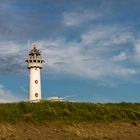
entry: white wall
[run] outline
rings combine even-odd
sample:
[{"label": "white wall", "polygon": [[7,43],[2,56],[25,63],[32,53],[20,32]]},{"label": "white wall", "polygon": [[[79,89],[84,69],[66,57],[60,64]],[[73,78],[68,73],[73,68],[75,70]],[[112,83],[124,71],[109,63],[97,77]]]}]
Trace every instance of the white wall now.
[{"label": "white wall", "polygon": [[[29,89],[29,101],[36,101],[41,99],[41,85],[40,72],[40,68],[34,68],[36,67],[32,68],[29,69],[30,73]],[[39,94],[38,95],[38,97],[35,96],[35,93]],[[38,80],[38,83],[35,83],[35,80]]]}]

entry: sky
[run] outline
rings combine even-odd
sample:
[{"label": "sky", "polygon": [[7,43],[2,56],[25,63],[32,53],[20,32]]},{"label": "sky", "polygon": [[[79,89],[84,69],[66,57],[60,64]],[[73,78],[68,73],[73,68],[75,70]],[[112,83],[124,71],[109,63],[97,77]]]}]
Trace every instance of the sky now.
[{"label": "sky", "polygon": [[24,101],[28,100],[28,85],[29,73],[25,60],[28,54],[28,41],[30,46],[29,49],[32,49],[32,43],[36,42],[38,49],[42,51],[42,56],[45,61],[41,74],[42,78],[42,98],[45,99],[54,96],[58,96],[69,99],[74,99],[83,102],[140,102],[140,7],[140,0],[22,0],[0,0],[0,102],[7,102]]}]

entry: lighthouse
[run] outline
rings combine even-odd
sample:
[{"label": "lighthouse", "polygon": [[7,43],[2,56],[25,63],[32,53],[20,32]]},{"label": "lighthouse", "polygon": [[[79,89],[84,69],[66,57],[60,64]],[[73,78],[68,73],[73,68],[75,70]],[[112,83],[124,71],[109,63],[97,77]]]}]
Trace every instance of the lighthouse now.
[{"label": "lighthouse", "polygon": [[38,48],[37,50],[36,44],[33,44],[32,47],[33,48],[29,51],[28,58],[24,61],[27,62],[27,67],[29,70],[29,101],[32,102],[37,102],[41,100],[41,73],[42,65],[44,62],[44,61],[41,56],[41,52]]}]

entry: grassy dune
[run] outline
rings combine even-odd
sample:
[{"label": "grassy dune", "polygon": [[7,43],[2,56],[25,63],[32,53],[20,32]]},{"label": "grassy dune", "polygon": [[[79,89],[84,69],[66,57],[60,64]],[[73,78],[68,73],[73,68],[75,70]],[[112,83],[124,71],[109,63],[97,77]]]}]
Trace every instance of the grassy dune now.
[{"label": "grassy dune", "polygon": [[42,101],[38,103],[26,103],[28,102],[14,103],[0,104],[0,122],[15,122],[22,121],[35,123],[40,122],[38,123],[48,122],[52,122],[50,123],[57,122],[71,123],[80,122],[87,122],[108,121],[139,121],[140,119],[140,104],[136,103],[122,103],[114,104],[110,103],[106,104],[83,103],[79,103],[59,102],[52,102]]}]

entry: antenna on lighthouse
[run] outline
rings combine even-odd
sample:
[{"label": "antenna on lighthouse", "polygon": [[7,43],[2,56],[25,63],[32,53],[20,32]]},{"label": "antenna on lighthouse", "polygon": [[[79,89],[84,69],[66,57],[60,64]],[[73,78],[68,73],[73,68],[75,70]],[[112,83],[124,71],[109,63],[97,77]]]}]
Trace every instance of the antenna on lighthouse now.
[{"label": "antenna on lighthouse", "polygon": [[29,53],[30,41],[29,39],[28,42],[28,53]]}]

